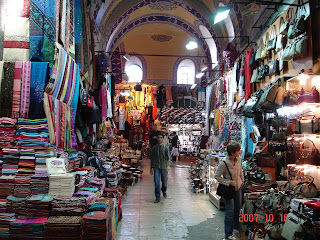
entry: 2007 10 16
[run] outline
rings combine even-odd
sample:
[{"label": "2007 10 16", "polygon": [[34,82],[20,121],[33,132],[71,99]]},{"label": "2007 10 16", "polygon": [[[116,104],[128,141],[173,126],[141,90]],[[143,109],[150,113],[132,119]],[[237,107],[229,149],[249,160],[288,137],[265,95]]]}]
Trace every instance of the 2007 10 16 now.
[{"label": "2007 10 16", "polygon": [[[258,219],[259,215],[257,214],[239,214],[239,222],[258,222]],[[274,215],[272,214],[265,214],[265,221],[268,222],[273,222],[274,220]],[[288,220],[288,214],[280,214],[280,222],[287,222]]]}]

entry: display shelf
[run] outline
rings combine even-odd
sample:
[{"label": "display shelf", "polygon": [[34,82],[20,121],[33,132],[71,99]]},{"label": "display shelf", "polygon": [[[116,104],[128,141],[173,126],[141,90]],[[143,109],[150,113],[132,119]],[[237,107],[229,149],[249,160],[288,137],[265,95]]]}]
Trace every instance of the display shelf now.
[{"label": "display shelf", "polygon": [[216,191],[219,183],[218,182],[214,177],[215,172],[216,168],[216,166],[210,165],[209,176],[209,198],[210,202],[220,210],[224,209],[225,208],[224,203],[222,198],[216,194]]}]

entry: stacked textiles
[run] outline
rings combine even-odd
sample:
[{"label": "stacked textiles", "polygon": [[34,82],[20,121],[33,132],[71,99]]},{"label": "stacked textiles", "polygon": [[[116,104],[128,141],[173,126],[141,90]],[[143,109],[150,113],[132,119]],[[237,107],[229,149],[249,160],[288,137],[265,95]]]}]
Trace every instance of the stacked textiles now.
[{"label": "stacked textiles", "polygon": [[46,147],[51,146],[50,144],[47,121],[46,119],[33,119],[35,120],[25,119],[19,118],[17,122],[17,131],[15,137],[17,146],[18,145],[24,147]]},{"label": "stacked textiles", "polygon": [[49,158],[54,157],[54,153],[53,151],[37,150],[35,154],[36,159],[35,172],[38,174],[47,174],[46,159]]},{"label": "stacked textiles", "polygon": [[51,215],[60,216],[67,216],[65,215],[72,216],[81,215],[83,214],[85,210],[87,205],[87,201],[86,198],[82,198],[74,197],[65,199],[56,197],[55,196],[52,202],[52,210]]},{"label": "stacked textiles", "polygon": [[0,199],[6,199],[8,196],[13,195],[14,187],[14,182],[15,176],[13,175],[3,175],[1,176],[0,177],[0,190],[1,188],[0,195]]},{"label": "stacked textiles", "polygon": [[26,210],[27,199],[29,198],[20,198],[12,196],[8,196],[7,199],[6,207],[6,211],[9,213],[14,213],[18,216],[26,216],[27,213]]},{"label": "stacked textiles", "polygon": [[6,213],[6,199],[0,199],[0,213]]},{"label": "stacked textiles", "polygon": [[80,163],[78,162],[80,162],[78,158],[78,153],[76,152],[72,152],[70,153],[69,154],[68,159],[69,165],[68,167],[69,171],[74,171],[72,170],[76,168],[79,167]]},{"label": "stacked textiles", "polygon": [[31,195],[31,188],[30,184],[31,180],[31,175],[21,174],[17,174],[19,175],[16,175],[14,182],[15,183],[14,188],[14,196],[17,197],[22,198],[27,197]]},{"label": "stacked textiles", "polygon": [[90,205],[88,209],[88,213],[86,213],[83,217],[82,224],[83,230],[82,234],[83,239],[110,239],[112,234],[112,230],[111,221],[108,221],[111,219],[112,215],[113,204],[112,199],[106,199],[105,202],[97,202]]},{"label": "stacked textiles", "polygon": [[81,216],[50,216],[45,224],[45,239],[50,240],[57,240],[61,239],[70,240],[80,240],[81,234],[80,221],[81,223]]},{"label": "stacked textiles", "polygon": [[74,195],[75,197],[82,198],[86,198],[87,202],[87,204],[90,204],[98,199],[100,196],[101,195],[99,191],[94,192],[88,191],[82,191],[81,190],[77,191]]},{"label": "stacked textiles", "polygon": [[10,146],[14,145],[15,137],[14,138],[16,130],[15,129],[16,119],[6,118],[7,117],[3,117],[1,118],[0,119],[0,145],[5,146]]},{"label": "stacked textiles", "polygon": [[75,175],[71,173],[66,173],[68,174],[62,174],[50,175],[49,180],[50,178],[49,185],[49,194],[61,197],[62,198],[71,198],[75,190]]},{"label": "stacked textiles", "polygon": [[50,215],[51,207],[51,203],[53,199],[53,195],[46,195],[40,194],[38,195],[34,195],[30,197],[27,201],[27,215],[30,217],[47,217]]},{"label": "stacked textiles", "polygon": [[44,239],[44,229],[45,223],[47,220],[47,218],[17,218],[16,220],[12,222],[10,228],[10,232],[11,234],[10,239],[26,239],[30,240],[39,239]]},{"label": "stacked textiles", "polygon": [[43,194],[48,194],[49,190],[49,175],[47,174],[36,174],[31,177],[31,193],[32,195]]},{"label": "stacked textiles", "polygon": [[0,216],[0,230],[1,228],[0,235],[0,239],[9,239],[10,237],[10,227],[11,223],[15,221],[16,220],[15,215],[14,213],[1,213]]},{"label": "stacked textiles", "polygon": [[105,179],[103,179],[92,177],[93,178],[89,178],[87,181],[87,186],[90,187],[96,187],[100,189],[98,190],[103,190],[105,187]]},{"label": "stacked textiles", "polygon": [[35,170],[35,151],[30,149],[31,150],[25,149],[21,149],[19,152],[20,156],[19,161],[19,168],[18,170],[19,174],[34,174]]},{"label": "stacked textiles", "polygon": [[3,148],[3,157],[2,174],[5,175],[16,175],[18,172],[19,154],[19,153],[18,149],[12,148]]}]

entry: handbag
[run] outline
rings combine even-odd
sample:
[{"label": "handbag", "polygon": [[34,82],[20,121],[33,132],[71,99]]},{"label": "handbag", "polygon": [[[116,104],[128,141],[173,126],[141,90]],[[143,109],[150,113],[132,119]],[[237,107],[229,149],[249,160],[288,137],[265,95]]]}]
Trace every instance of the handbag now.
[{"label": "handbag", "polygon": [[298,95],[297,103],[299,104],[302,103],[318,103],[319,101],[319,93],[315,86],[313,86],[310,92],[311,93],[305,93],[303,87],[301,90]]},{"label": "handbag", "polygon": [[279,106],[283,104],[284,97],[285,91],[284,87],[283,87],[279,85],[278,86],[279,82],[278,80],[274,82],[265,87],[265,90],[262,95],[258,103],[259,107],[265,110],[272,110]]},{"label": "handbag", "polygon": [[307,134],[318,133],[319,131],[319,120],[315,115],[314,113],[310,111],[304,114],[297,119],[295,127],[295,133],[300,134]]},{"label": "handbag", "polygon": [[263,79],[267,76],[269,75],[269,67],[268,65],[264,65],[263,60],[261,63],[261,66],[259,70],[258,76],[258,80],[262,80]]},{"label": "handbag", "polygon": [[300,182],[293,190],[295,194],[297,194],[301,195],[306,198],[313,198],[317,196],[318,195],[318,191],[317,188],[313,182]]},{"label": "handbag", "polygon": [[265,58],[269,57],[269,52],[267,48],[267,46],[270,36],[270,35],[267,31],[266,36],[266,38],[264,44],[262,41],[263,45],[263,46],[261,50],[261,59],[265,59]]},{"label": "handbag", "polygon": [[305,7],[304,5],[302,6],[297,8],[296,12],[295,17],[292,21],[289,27],[288,32],[288,38],[291,39],[292,39],[306,32],[307,25],[306,24],[306,18]]},{"label": "handbag", "polygon": [[296,50],[295,49],[295,43],[292,42],[292,40],[290,41],[288,41],[285,48],[282,53],[282,60],[285,61],[290,61],[293,57],[294,54]]},{"label": "handbag", "polygon": [[309,46],[308,43],[308,37],[306,35],[302,35],[302,36],[295,39],[294,44],[294,48],[293,57],[296,58],[307,55],[308,53]]},{"label": "handbag", "polygon": [[269,146],[270,148],[270,152],[274,153],[277,152],[284,152],[288,150],[288,148],[287,143],[278,143],[272,142],[272,144],[271,142]]},{"label": "handbag", "polygon": [[261,59],[262,59],[262,50],[264,46],[264,44],[263,39],[260,39],[260,43],[258,44],[258,48],[256,52],[255,59],[257,61]]},{"label": "handbag", "polygon": [[294,240],[295,238],[295,233],[298,232],[302,232],[304,231],[302,226],[306,221],[306,220],[299,217],[293,213],[289,213],[288,216],[288,221],[285,222],[283,228],[281,235],[283,237],[287,240]]},{"label": "handbag", "polygon": [[257,69],[254,69],[252,74],[250,83],[259,83],[260,81],[258,79],[259,69],[255,68]]},{"label": "handbag", "polygon": [[[226,199],[230,199],[234,198],[235,188],[234,186],[227,186],[223,184],[219,183],[217,190],[217,195],[221,196],[221,197]],[[223,161],[226,167],[232,181],[232,176],[228,167],[225,161]]]},{"label": "handbag", "polygon": [[262,172],[255,172],[254,174],[253,181],[257,183],[264,184],[266,181],[265,177],[266,173]]},{"label": "handbag", "polygon": [[270,51],[275,50],[277,41],[276,28],[276,27],[274,24],[271,32],[273,38],[268,41],[267,50]]},{"label": "handbag", "polygon": [[285,118],[273,118],[268,120],[269,124],[270,125],[274,127],[278,127],[287,126],[287,119]]},{"label": "handbag", "polygon": [[267,154],[259,154],[258,156],[258,160],[259,164],[257,164],[261,167],[266,167],[275,168],[276,166],[276,156],[274,156]]},{"label": "handbag", "polygon": [[277,59],[272,60],[269,64],[269,75],[275,75],[279,74],[280,70],[279,72],[279,60]]},{"label": "handbag", "polygon": [[286,132],[273,132],[272,136],[272,140],[275,141],[283,141],[287,139]]},{"label": "handbag", "polygon": [[257,51],[253,52],[253,53],[250,60],[249,65],[250,67],[254,68],[258,66],[259,66],[259,61],[256,60],[256,55]]},{"label": "handbag", "polygon": [[256,115],[255,112],[257,108],[258,104],[260,98],[263,93],[263,89],[259,89],[258,91],[251,95],[251,96],[247,101],[244,106],[242,111],[242,115],[246,116],[247,117],[254,117]]},{"label": "handbag", "polygon": [[[317,165],[319,161],[319,152],[314,143],[311,139],[306,139],[303,141],[297,141],[293,138],[290,142],[290,147],[287,149],[289,150],[287,156],[287,163],[304,164],[306,164]],[[292,157],[289,160],[288,157]]]},{"label": "handbag", "polygon": [[280,30],[280,34],[286,35],[288,34],[288,30],[290,25],[293,13],[293,8],[289,8],[287,12],[286,19],[285,23],[283,17],[281,17],[282,19],[282,25],[281,22],[281,18],[280,21],[280,25],[281,23]]}]

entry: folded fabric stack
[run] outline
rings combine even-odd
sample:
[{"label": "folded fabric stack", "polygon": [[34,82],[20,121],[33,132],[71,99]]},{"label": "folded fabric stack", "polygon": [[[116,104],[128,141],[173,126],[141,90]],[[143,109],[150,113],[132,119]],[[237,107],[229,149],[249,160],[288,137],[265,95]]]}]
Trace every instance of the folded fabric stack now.
[{"label": "folded fabric stack", "polygon": [[100,196],[101,195],[99,191],[95,192],[87,191],[82,191],[81,190],[77,191],[74,195],[75,197],[82,198],[86,198],[87,202],[87,204],[91,204],[91,203],[96,201]]},{"label": "folded fabric stack", "polygon": [[62,198],[71,198],[75,190],[75,175],[71,173],[66,173],[68,174],[62,174],[50,175],[49,180],[50,178],[49,185],[49,194],[61,197]]},{"label": "folded fabric stack", "polygon": [[53,195],[48,195],[40,194],[38,195],[34,195],[30,197],[27,201],[27,216],[32,217],[47,217],[50,215],[51,207],[51,203],[53,199]]},{"label": "folded fabric stack", "polygon": [[111,221],[108,221],[111,219],[112,215],[113,204],[112,199],[103,199],[102,201],[96,202],[91,204],[88,209],[88,213],[86,213],[83,217],[82,225],[83,229],[83,238],[86,239],[111,239],[112,231]]},{"label": "folded fabric stack", "polygon": [[31,177],[31,193],[32,195],[43,194],[48,194],[49,190],[49,175],[47,174],[36,174]]},{"label": "folded fabric stack", "polygon": [[5,175],[16,175],[18,172],[19,154],[19,153],[18,149],[12,148],[3,148],[3,157],[2,174]]},{"label": "folded fabric stack", "polygon": [[20,156],[19,163],[19,168],[18,170],[19,174],[34,174],[35,170],[35,153],[33,149],[27,150],[29,149],[21,149],[19,152]]},{"label": "folded fabric stack", "polygon": [[8,196],[7,199],[6,207],[6,211],[9,213],[14,213],[18,216],[26,216],[27,213],[26,210],[27,199],[29,198],[21,198],[13,196]]},{"label": "folded fabric stack", "polygon": [[0,239],[9,239],[10,237],[10,227],[11,223],[15,221],[16,220],[15,215],[14,213],[1,213],[0,216],[0,230],[1,228],[0,235]]},{"label": "folded fabric stack", "polygon": [[47,174],[46,159],[49,158],[54,157],[54,153],[53,151],[37,150],[35,154],[36,160],[35,172],[38,174]]},{"label": "folded fabric stack", "polygon": [[44,229],[45,223],[47,220],[47,218],[18,218],[14,221],[13,221],[10,227],[10,232],[11,234],[10,239],[44,239]]},{"label": "folded fabric stack", "polygon": [[0,199],[6,199],[8,196],[13,195],[14,187],[14,183],[15,175],[4,175],[0,176],[0,190],[1,188],[0,195]]},{"label": "folded fabric stack", "polygon": [[0,145],[5,146],[10,146],[14,145],[15,138],[14,138],[16,130],[15,129],[16,119],[6,118],[7,117],[3,117],[1,118],[0,119]]},{"label": "folded fabric stack", "polygon": [[87,186],[90,187],[96,187],[100,189],[98,190],[103,190],[105,187],[105,181],[104,177],[103,179],[92,177],[94,178],[89,178],[87,181]]},{"label": "folded fabric stack", "polygon": [[27,197],[31,195],[31,188],[30,184],[31,180],[31,175],[21,174],[17,174],[14,181],[15,185],[14,186],[14,196],[17,197],[22,198]]},{"label": "folded fabric stack", "polygon": [[15,136],[16,142],[17,145],[25,147],[46,147],[50,146],[50,145],[47,121],[46,119],[33,119],[35,120],[25,119],[19,118],[17,122],[17,131]]},{"label": "folded fabric stack", "polygon": [[45,224],[45,239],[50,240],[68,239],[69,240],[80,240],[81,238],[81,230],[80,226],[81,216],[50,216]]},{"label": "folded fabric stack", "polygon": [[55,196],[52,202],[52,210],[51,215],[60,216],[71,216],[82,215],[85,211],[87,205],[87,201],[86,198],[82,198],[74,197],[65,199],[56,197]]},{"label": "folded fabric stack", "polygon": [[6,199],[0,199],[0,213],[6,213]]},{"label": "folded fabric stack", "polygon": [[68,167],[69,171],[73,171],[75,168],[79,167],[80,163],[79,164],[80,160],[78,158],[78,153],[76,152],[72,152],[70,153],[69,154],[68,159],[69,165]]},{"label": "folded fabric stack", "polygon": [[[2,175],[2,166],[3,162],[4,161],[0,160],[0,175]],[[0,159],[3,159],[3,151],[0,151]],[[2,152],[2,156],[1,154]]]}]

